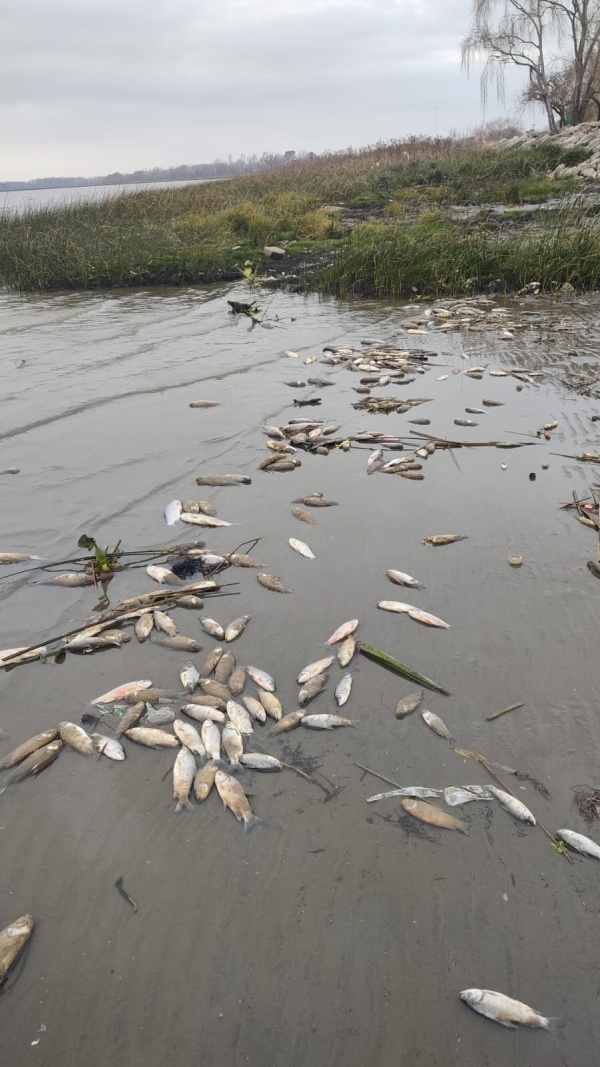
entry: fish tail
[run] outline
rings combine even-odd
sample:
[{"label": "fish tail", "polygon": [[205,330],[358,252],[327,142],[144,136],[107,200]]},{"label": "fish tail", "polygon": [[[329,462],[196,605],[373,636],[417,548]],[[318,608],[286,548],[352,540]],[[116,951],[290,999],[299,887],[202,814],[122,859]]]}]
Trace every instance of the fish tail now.
[{"label": "fish tail", "polygon": [[561,1017],[550,1017],[546,1019],[546,1024],[544,1029],[555,1036],[563,1036],[558,1034],[558,1032],[565,1024],[565,1019]]},{"label": "fish tail", "polygon": [[241,770],[241,766],[239,760],[231,760],[229,767],[229,772],[232,774],[236,774]]},{"label": "fish tail", "polygon": [[175,813],[180,813],[183,809],[187,812],[194,811],[194,805],[190,801],[186,801],[178,800],[178,802],[175,809]]},{"label": "fish tail", "polygon": [[266,820],[253,815],[251,819],[245,820],[244,828],[246,833],[250,833],[257,827],[261,825],[266,825]]}]

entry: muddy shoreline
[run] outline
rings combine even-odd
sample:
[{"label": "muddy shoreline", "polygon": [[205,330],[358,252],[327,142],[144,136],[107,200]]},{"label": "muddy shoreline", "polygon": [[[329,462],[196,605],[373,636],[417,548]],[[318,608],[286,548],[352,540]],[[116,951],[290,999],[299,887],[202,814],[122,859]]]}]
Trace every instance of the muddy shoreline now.
[{"label": "muddy shoreline", "polygon": [[[254,554],[293,591],[281,597],[259,586],[252,570],[235,572],[238,595],[207,606],[220,622],[253,612],[248,629],[231,647],[238,659],[273,673],[285,711],[296,708],[298,670],[325,653],[321,645],[343,619],[360,618],[359,636],[442,682],[453,696],[427,694],[423,706],[443,716],[458,744],[525,772],[545,784],[549,801],[523,779],[514,791],[552,831],[563,825],[591,835],[573,807],[573,787],[599,783],[600,739],[597,724],[596,629],[599,583],[587,569],[598,538],[559,506],[597,481],[593,466],[551,455],[597,449],[599,401],[577,395],[568,382],[593,363],[600,335],[600,315],[592,299],[563,306],[533,300],[518,307],[523,328],[502,339],[501,330],[405,333],[422,308],[358,301],[350,305],[278,292],[269,299],[266,327],[228,314],[226,299],[245,300],[243,286],[2,299],[6,382],[0,467],[19,467],[20,475],[0,478],[2,549],[67,558],[82,532],[131,546],[189,541],[189,529],[166,527],[161,512],[169,499],[209,495],[219,514],[239,527],[201,533],[214,552],[228,552],[245,538],[261,537]],[[0,1050],[6,1063],[55,1067],[185,1063],[194,1056],[260,1067],[285,1064],[454,1067],[510,1063],[522,1067],[587,1067],[597,1046],[597,867],[592,859],[566,863],[540,831],[517,823],[498,806],[474,803],[454,812],[469,823],[468,836],[429,829],[432,841],[407,831],[394,800],[367,805],[366,798],[387,787],[354,766],[357,761],[405,785],[486,784],[487,772],[427,730],[418,713],[398,722],[393,709],[412,686],[360,658],[346,712],[357,728],[323,733],[301,729],[263,744],[274,755],[313,761],[339,792],[331,799],[292,773],[244,776],[263,825],[248,836],[214,794],[192,814],[174,815],[169,774],[173,754],[128,745],[124,764],[66,753],[38,778],[15,785],[0,796],[0,926],[29,911],[37,927],[0,1003]],[[299,416],[293,398],[322,397],[314,415],[340,425],[340,437],[368,430],[405,434],[411,414],[372,415],[354,409],[359,374],[304,359],[328,346],[371,338],[434,352],[433,368],[406,387],[387,386],[378,393],[430,397],[418,410],[434,435],[524,440],[551,419],[559,424],[551,439],[512,451],[468,447],[426,462],[422,483],[365,473],[369,447],[306,456],[294,472],[270,475],[257,469],[266,452],[263,425]],[[64,718],[79,722],[94,695],[135,677],[176,689],[184,654],[134,640],[117,651],[22,667],[0,677],[0,757],[25,738]],[[93,613],[95,591],[36,586],[1,569],[1,648],[31,643],[78,624]],[[460,990],[474,986],[497,989],[568,1021],[561,1042],[535,1030],[511,1033],[474,1014],[458,1000]],[[384,577],[390,566],[416,575],[426,588],[409,593],[421,607],[450,622],[450,630],[431,630],[375,607],[382,597],[405,599]],[[290,515],[290,501],[317,490],[340,502],[307,527]],[[199,473],[241,470],[253,484],[202,491],[193,484]],[[111,583],[112,601],[150,589],[144,571],[132,571]],[[200,631],[195,611],[177,612],[177,626],[202,644],[199,662],[216,643]],[[479,426],[459,429],[453,421],[489,396],[503,405],[471,417]],[[469,539],[440,549],[422,544],[424,536],[453,531]],[[286,381],[330,374],[335,387],[291,389]],[[339,669],[311,709],[332,712]],[[540,370],[540,379],[493,378],[493,369]],[[290,536],[307,541],[317,559],[303,559],[289,548]],[[486,715],[519,700],[524,707],[491,723]],[[135,914],[114,886],[119,876],[139,907]],[[219,400],[212,410],[189,409],[195,399]],[[472,366],[485,367],[481,381],[463,373]],[[507,566],[513,553],[525,557],[518,571]]]}]

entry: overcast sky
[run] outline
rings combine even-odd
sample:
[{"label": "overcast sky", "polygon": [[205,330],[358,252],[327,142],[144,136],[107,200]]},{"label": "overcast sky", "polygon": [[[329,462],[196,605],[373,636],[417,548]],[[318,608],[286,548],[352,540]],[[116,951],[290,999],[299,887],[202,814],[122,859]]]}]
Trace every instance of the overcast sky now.
[{"label": "overcast sky", "polygon": [[[155,166],[170,166],[267,151],[340,149],[413,134],[466,130],[482,121],[478,73],[467,77],[460,67],[460,42],[468,28],[471,0],[21,0],[4,6],[0,24],[0,180],[69,175],[88,176]],[[511,111],[511,93],[504,108],[491,101],[486,119]]]}]

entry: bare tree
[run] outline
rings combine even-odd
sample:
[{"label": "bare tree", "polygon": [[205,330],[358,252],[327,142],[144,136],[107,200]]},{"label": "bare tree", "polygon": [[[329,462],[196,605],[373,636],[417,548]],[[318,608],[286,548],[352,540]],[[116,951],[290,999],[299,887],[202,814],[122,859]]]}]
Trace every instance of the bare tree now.
[{"label": "bare tree", "polygon": [[522,95],[523,103],[538,102],[545,108],[550,132],[556,132],[559,124],[577,124],[583,120],[587,107],[597,96],[596,88],[600,75],[600,0],[473,0],[473,19],[471,31],[462,43],[463,65],[468,68],[474,60],[485,59],[482,75],[482,96],[486,99],[490,84],[494,81],[499,98],[504,100],[504,77],[507,67],[515,65],[527,70],[528,84]]}]

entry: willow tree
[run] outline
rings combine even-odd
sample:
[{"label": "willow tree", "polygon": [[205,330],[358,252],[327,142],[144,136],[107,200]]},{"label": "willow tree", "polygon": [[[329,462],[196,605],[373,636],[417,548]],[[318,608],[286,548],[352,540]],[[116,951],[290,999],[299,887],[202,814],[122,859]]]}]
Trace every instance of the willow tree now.
[{"label": "willow tree", "polygon": [[482,95],[485,100],[493,83],[500,99],[504,99],[504,77],[508,67],[516,66],[526,69],[528,82],[522,98],[524,103],[537,102],[545,108],[550,132],[556,132],[559,124],[576,124],[582,121],[589,104],[597,98],[597,87],[600,77],[600,0],[473,0],[471,31],[462,43],[463,64],[468,69],[473,61],[483,60]]}]

